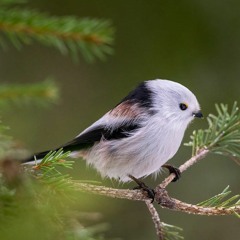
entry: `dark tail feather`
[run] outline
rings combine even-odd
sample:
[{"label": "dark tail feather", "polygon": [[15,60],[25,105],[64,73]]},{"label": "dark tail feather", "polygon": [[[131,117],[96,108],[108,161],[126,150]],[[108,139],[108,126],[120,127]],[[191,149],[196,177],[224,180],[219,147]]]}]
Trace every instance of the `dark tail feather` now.
[{"label": "dark tail feather", "polygon": [[[102,129],[95,129],[95,130],[88,133],[86,133],[80,136],[75,138],[72,140],[61,146],[56,149],[52,150],[53,151],[57,151],[61,149],[65,152],[69,151],[73,152],[88,148],[94,145],[95,142],[100,140],[102,137]],[[35,161],[35,159],[38,160],[40,160],[44,158],[50,151],[51,150],[47,151],[46,151],[34,154],[34,155],[22,161],[24,162],[21,163],[26,163]]]},{"label": "dark tail feather", "polygon": [[49,151],[45,151],[43,152],[37,153],[28,158],[23,160],[22,163],[34,162],[36,160],[40,160],[44,158],[50,151],[49,149]]},{"label": "dark tail feather", "polygon": [[[97,126],[97,127],[85,133],[78,136],[72,140],[54,150],[54,151],[58,151],[59,149],[63,149],[63,152],[71,151],[72,152],[79,151],[83,149],[87,149],[95,144],[95,142],[99,142],[102,138],[103,136],[107,139],[112,139],[112,138],[116,139],[119,138],[117,133],[119,132],[121,136],[126,136],[122,134],[123,129],[125,132],[125,128],[121,127],[121,128],[116,130],[113,135],[109,135],[109,131],[105,129],[105,128],[101,126]],[[34,159],[40,160],[44,158],[49,151],[45,151],[36,154],[23,161],[23,163],[32,162],[36,160]],[[133,128],[130,125],[131,129]]]}]

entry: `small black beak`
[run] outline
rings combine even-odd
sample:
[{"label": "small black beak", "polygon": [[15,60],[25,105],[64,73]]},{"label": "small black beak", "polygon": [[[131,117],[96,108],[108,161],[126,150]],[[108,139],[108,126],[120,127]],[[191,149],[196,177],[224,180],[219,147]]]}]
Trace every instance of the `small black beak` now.
[{"label": "small black beak", "polygon": [[194,113],[193,112],[193,116],[197,118],[203,118],[203,115],[201,111],[199,111]]}]

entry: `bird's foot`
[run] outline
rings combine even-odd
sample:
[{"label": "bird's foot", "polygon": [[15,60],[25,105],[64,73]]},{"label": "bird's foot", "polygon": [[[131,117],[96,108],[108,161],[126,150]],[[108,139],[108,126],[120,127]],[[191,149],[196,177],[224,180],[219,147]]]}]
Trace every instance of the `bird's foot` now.
[{"label": "bird's foot", "polygon": [[155,202],[154,201],[155,195],[155,190],[147,186],[145,183],[131,175],[128,175],[130,178],[138,184],[139,185],[133,188],[135,191],[135,189],[139,189],[143,191],[145,194],[146,192],[147,197],[148,197],[152,200],[151,203]]},{"label": "bird's foot", "polygon": [[171,165],[165,164],[163,165],[162,166],[162,167],[167,168],[169,172],[169,174],[173,173],[175,174],[175,178],[171,181],[174,182],[175,182],[180,179],[181,175],[181,173],[179,169]]}]

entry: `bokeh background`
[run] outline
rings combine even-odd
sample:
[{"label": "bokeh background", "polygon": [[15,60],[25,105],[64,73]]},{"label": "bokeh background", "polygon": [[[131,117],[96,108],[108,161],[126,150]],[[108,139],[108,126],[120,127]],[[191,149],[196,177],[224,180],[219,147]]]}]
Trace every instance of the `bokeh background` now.
[{"label": "bokeh background", "polygon": [[[170,79],[181,83],[191,89],[197,96],[205,116],[215,111],[214,104],[223,102],[231,105],[235,100],[239,101],[240,91],[240,2],[236,0],[206,1],[186,0],[178,1],[170,0],[166,1],[154,0],[150,1],[136,0],[127,1],[93,0],[89,1],[65,0],[29,0],[26,6],[54,15],[74,15],[80,17],[89,17],[110,19],[116,29],[114,49],[115,53],[104,62],[97,61],[91,65],[80,58],[79,63],[74,63],[70,57],[63,57],[60,53],[53,49],[34,44],[25,47],[19,52],[13,47],[0,52],[0,83],[27,83],[38,82],[50,76],[54,77],[61,90],[61,100],[53,106],[46,107],[26,106],[14,106],[10,109],[1,109],[2,121],[6,123],[11,127],[10,134],[28,149],[33,152],[53,148],[69,140],[105,113],[141,81],[156,78]],[[180,181],[169,186],[169,195],[190,203],[196,203],[206,199],[220,192],[229,184],[234,194],[240,193],[240,167],[231,160],[211,154],[204,160],[184,173]],[[104,197],[83,194],[79,202],[79,210],[87,212],[100,212],[103,217],[101,221],[109,224],[109,229],[106,233],[106,237],[126,239],[155,239],[155,231],[149,214],[143,203],[112,199]],[[204,239],[235,240],[240,238],[240,221],[232,216],[217,217],[195,216],[177,212],[173,212],[157,207],[161,218],[164,222],[182,227],[186,239],[200,240]],[[101,181],[105,185],[117,187],[133,187],[133,184],[120,184],[101,179],[95,171],[85,166],[84,161],[79,161],[71,173],[77,179],[94,180]],[[171,163],[178,166],[191,156],[191,148],[182,146]],[[207,127],[206,120],[196,120],[189,128],[185,136],[185,142],[189,141],[189,136],[194,129]],[[145,180],[149,185],[154,186],[162,180],[165,175],[160,175],[156,181],[150,177]]]}]

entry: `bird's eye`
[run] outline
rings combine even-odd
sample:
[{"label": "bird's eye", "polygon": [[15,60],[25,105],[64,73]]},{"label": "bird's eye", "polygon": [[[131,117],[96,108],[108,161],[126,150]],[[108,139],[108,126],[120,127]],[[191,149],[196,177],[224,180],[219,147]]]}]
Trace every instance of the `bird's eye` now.
[{"label": "bird's eye", "polygon": [[184,111],[185,110],[188,108],[187,104],[183,103],[180,103],[179,105],[180,109]]}]

